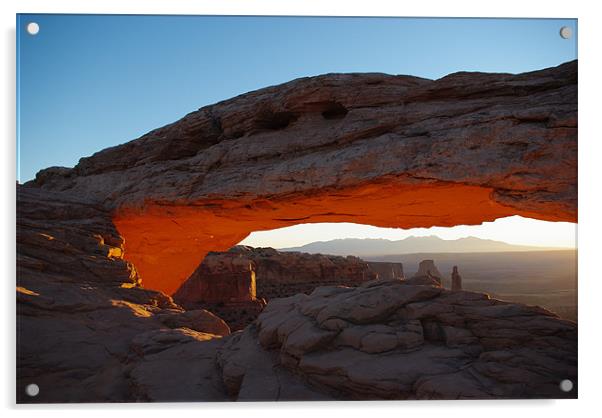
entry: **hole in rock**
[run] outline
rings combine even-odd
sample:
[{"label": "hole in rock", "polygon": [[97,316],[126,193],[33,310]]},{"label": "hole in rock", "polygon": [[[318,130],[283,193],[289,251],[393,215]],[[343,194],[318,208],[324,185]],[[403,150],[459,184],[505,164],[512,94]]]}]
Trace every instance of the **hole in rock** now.
[{"label": "hole in rock", "polygon": [[294,113],[285,111],[279,112],[273,112],[269,110],[260,113],[260,115],[255,121],[255,128],[262,130],[281,130],[286,128],[292,123],[297,120],[298,116]]},{"label": "hole in rock", "polygon": [[337,102],[331,102],[327,104],[326,109],[322,111],[322,115],[325,119],[329,120],[336,119],[341,119],[345,117],[348,113],[348,109],[341,104]]}]

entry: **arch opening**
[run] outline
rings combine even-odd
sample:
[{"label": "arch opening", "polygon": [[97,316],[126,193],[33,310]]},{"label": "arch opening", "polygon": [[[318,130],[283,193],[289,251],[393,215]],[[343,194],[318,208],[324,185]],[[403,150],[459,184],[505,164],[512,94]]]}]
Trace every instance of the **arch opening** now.
[{"label": "arch opening", "polygon": [[496,202],[492,188],[438,181],[416,183],[410,179],[393,179],[357,187],[319,190],[310,193],[302,193],[276,199],[262,198],[231,200],[206,200],[183,206],[150,204],[135,210],[120,210],[113,219],[126,244],[125,258],[134,264],[143,279],[143,286],[172,294],[189,277],[209,251],[225,251],[243,240],[253,231],[268,230],[304,223],[335,222],[348,222],[406,229],[437,226],[474,225],[513,215],[552,221],[572,220],[571,216],[561,212],[537,212],[515,208]]}]

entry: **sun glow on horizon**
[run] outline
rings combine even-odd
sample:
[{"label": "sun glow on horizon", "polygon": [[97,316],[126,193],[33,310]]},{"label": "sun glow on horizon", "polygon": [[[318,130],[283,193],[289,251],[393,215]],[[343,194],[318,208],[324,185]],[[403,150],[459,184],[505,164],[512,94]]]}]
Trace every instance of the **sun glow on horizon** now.
[{"label": "sun glow on horizon", "polygon": [[550,222],[515,216],[511,216],[478,225],[459,225],[451,227],[414,228],[410,229],[392,228],[384,228],[367,225],[351,223],[306,223],[273,230],[253,232],[239,244],[257,247],[265,247],[284,248],[301,246],[312,242],[348,238],[363,238],[395,240],[400,240],[413,236],[421,237],[434,235],[445,240],[453,240],[470,236],[485,239],[501,241],[511,244],[533,246],[563,248],[577,248],[577,224],[566,222]]}]

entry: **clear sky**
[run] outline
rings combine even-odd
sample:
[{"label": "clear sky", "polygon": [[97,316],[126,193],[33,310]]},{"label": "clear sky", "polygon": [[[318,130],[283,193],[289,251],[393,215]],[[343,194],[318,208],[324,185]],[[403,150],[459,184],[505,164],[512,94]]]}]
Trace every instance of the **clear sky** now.
[{"label": "clear sky", "polygon": [[[523,72],[557,65],[577,57],[577,22],[573,20],[539,19],[475,19],[279,17],[38,15],[25,14],[17,16],[18,94],[17,179],[22,182],[32,179],[37,171],[48,166],[74,166],[79,158],[138,137],[151,130],[171,122],[200,107],[249,91],[301,77],[333,72],[380,72],[438,78],[456,71]],[[566,41],[558,35],[561,26],[571,26],[574,36]],[[31,21],[39,23],[39,34],[28,35],[24,28]],[[554,242],[567,241],[560,228]],[[523,222],[516,230],[527,228]]]}]

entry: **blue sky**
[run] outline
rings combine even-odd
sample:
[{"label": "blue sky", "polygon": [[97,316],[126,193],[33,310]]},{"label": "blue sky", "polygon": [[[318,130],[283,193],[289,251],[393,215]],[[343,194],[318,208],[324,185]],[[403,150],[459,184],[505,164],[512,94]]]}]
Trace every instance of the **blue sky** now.
[{"label": "blue sky", "polygon": [[[270,17],[59,15],[26,15],[17,16],[18,70],[18,149],[17,180],[31,180],[37,171],[48,166],[74,166],[79,159],[101,149],[134,139],[153,129],[171,122],[200,107],[252,90],[302,77],[331,72],[380,72],[437,78],[456,71],[521,72],[553,66],[576,58],[576,37],[564,41],[558,34],[560,26],[570,26],[576,35],[576,20],[499,19]],[[32,21],[40,24],[40,32],[33,37],[25,32],[26,24]]]}]

